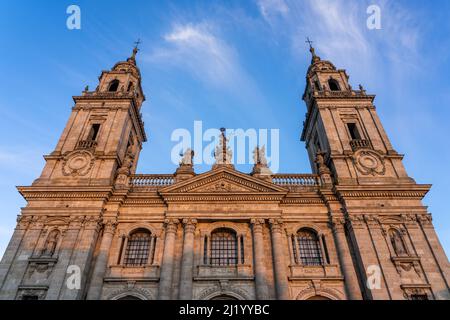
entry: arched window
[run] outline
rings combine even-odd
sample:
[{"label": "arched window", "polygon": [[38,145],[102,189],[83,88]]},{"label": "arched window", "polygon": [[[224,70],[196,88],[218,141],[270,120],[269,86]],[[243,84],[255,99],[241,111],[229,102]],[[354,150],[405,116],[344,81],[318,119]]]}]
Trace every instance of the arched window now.
[{"label": "arched window", "polygon": [[133,82],[130,82],[127,89],[127,92],[130,92],[134,87],[134,86]]},{"label": "arched window", "polygon": [[319,91],[323,90],[322,89],[318,81],[316,79],[314,82],[315,90]]},{"label": "arched window", "polygon": [[389,235],[392,246],[396,255],[399,256],[403,256],[407,255],[407,251],[402,237],[399,231],[395,229],[390,229],[389,231]]},{"label": "arched window", "polygon": [[151,233],[145,229],[138,229],[131,234],[128,241],[125,253],[124,262],[125,266],[142,266],[148,263],[148,259],[150,251]]},{"label": "arched window", "polygon": [[298,245],[299,259],[300,263],[304,265],[323,265],[323,260],[319,238],[315,232],[309,229],[303,228],[298,231],[296,237]]},{"label": "arched window", "polygon": [[118,90],[119,84],[119,80],[116,79],[110,82],[108,91],[111,92],[116,92]]},{"label": "arched window", "polygon": [[328,84],[331,91],[340,91],[340,87],[337,81],[336,80],[331,78],[330,80],[329,78]]},{"label": "arched window", "polygon": [[210,257],[211,265],[237,265],[237,238],[236,234],[233,230],[225,228],[220,228],[212,232],[211,237],[211,253]]}]

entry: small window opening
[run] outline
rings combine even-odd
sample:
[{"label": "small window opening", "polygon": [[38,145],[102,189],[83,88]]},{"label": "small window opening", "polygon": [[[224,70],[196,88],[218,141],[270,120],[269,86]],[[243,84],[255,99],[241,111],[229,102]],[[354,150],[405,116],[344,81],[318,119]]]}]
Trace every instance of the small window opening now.
[{"label": "small window opening", "polygon": [[330,90],[333,91],[340,91],[340,88],[338,82],[334,79],[330,79],[328,82]]},{"label": "small window opening", "polygon": [[318,80],[314,81],[315,88],[317,91],[321,91],[321,87],[318,81],[316,81]]},{"label": "small window opening", "polygon": [[88,138],[89,141],[95,141],[97,138],[99,132],[100,126],[100,124],[93,124],[90,132]]},{"label": "small window opening", "polygon": [[108,91],[111,92],[116,92],[118,90],[119,84],[119,80],[116,79],[116,80],[111,81]]},{"label": "small window opening", "polygon": [[410,297],[411,300],[428,300],[428,296],[425,294],[412,294]]},{"label": "small window opening", "polygon": [[127,91],[130,92],[133,88],[133,82],[130,82],[128,86]]},{"label": "small window opening", "polygon": [[347,123],[347,126],[352,140],[360,140],[361,138],[361,137],[358,130],[356,123]]}]

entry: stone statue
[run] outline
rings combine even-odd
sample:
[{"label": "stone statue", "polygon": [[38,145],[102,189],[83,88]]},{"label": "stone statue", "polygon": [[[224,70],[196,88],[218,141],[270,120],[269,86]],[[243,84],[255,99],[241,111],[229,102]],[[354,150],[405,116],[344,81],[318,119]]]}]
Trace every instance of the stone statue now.
[{"label": "stone statue", "polygon": [[254,148],[253,154],[254,166],[251,174],[256,177],[267,179],[269,181],[271,180],[270,176],[273,174],[269,168],[268,167],[268,163],[265,152],[265,145],[260,148],[258,146]]},{"label": "stone statue", "polygon": [[407,255],[407,253],[402,239],[401,236],[398,231],[394,230],[393,229],[390,236],[391,240],[391,243],[397,256],[403,256]]},{"label": "stone statue", "polygon": [[53,230],[48,236],[45,246],[44,250],[43,251],[43,255],[46,256],[51,257],[55,253],[57,244],[58,242],[59,235],[59,231],[57,230]]},{"label": "stone statue", "polygon": [[192,166],[193,162],[194,152],[192,149],[188,148],[183,155],[182,159],[180,161],[180,166],[189,165],[187,166]]},{"label": "stone statue", "polygon": [[267,161],[265,149],[265,145],[263,145],[260,149],[258,146],[254,148],[253,155],[254,164],[262,165],[263,166],[267,166],[268,162]]},{"label": "stone statue", "polygon": [[232,160],[232,153],[231,149],[227,146],[228,139],[225,136],[225,129],[221,128],[222,133],[219,138],[219,143],[216,147],[215,150],[214,155],[216,162],[216,164],[221,164],[230,165]]}]

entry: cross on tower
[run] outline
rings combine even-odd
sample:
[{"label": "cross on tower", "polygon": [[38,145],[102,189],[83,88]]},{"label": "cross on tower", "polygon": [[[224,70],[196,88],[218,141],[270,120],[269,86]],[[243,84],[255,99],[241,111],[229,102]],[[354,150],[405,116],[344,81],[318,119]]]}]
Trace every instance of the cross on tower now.
[{"label": "cross on tower", "polygon": [[141,45],[141,41],[139,37],[138,40],[134,42],[135,46],[136,49],[139,50],[138,47],[140,43]]},{"label": "cross on tower", "polygon": [[131,58],[134,59],[135,59],[135,57],[137,53],[139,50],[139,48],[138,47],[141,42],[141,41],[139,38],[138,40],[134,42],[135,46],[133,50],[133,53]]},{"label": "cross on tower", "polygon": [[312,43],[314,42],[310,40],[308,36],[307,39],[305,42],[309,44],[310,48],[312,48]]}]

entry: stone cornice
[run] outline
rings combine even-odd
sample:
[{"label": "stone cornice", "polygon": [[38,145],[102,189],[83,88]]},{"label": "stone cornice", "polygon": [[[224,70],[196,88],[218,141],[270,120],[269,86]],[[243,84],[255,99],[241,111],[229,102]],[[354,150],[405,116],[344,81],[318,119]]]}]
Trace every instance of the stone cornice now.
[{"label": "stone cornice", "polygon": [[25,186],[19,186],[17,188],[21,195],[27,200],[41,200],[58,198],[61,199],[72,199],[83,200],[102,199],[107,200],[111,196],[112,192],[112,187],[82,187],[78,186],[66,187],[63,186],[59,187],[54,186],[50,187],[34,186],[23,187]]},{"label": "stone cornice", "polygon": [[368,198],[409,198],[422,199],[427,194],[431,187],[431,185],[406,184],[402,185],[390,185],[368,186],[335,186],[334,188],[337,196],[342,200],[349,198],[357,198],[361,199]]},{"label": "stone cornice", "polygon": [[169,203],[170,202],[236,202],[280,202],[284,196],[283,194],[271,193],[264,193],[260,194],[250,193],[204,193],[186,194],[172,193],[170,194],[164,194],[164,201]]}]

